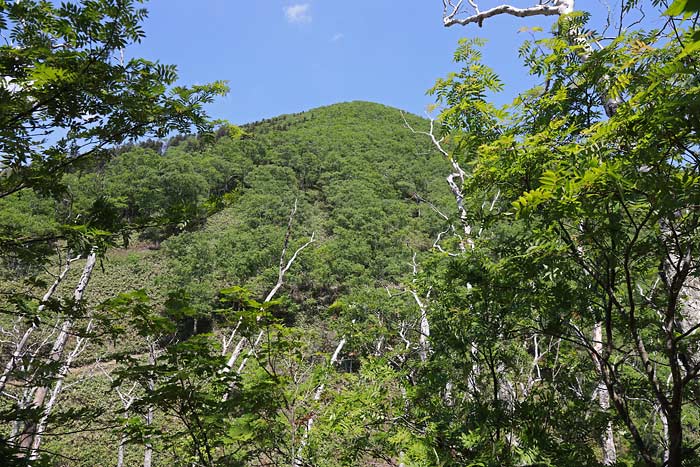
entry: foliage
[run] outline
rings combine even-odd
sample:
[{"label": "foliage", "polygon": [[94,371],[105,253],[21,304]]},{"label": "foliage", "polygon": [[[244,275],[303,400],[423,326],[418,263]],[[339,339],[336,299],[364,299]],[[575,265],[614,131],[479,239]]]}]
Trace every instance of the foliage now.
[{"label": "foliage", "polygon": [[[428,369],[424,392],[435,395],[451,381],[457,406],[444,411],[444,398],[418,402],[429,413],[439,413],[442,451],[458,465],[540,464],[545,465],[594,465],[596,442],[604,436],[608,419],[613,422],[619,462],[659,466],[665,456],[671,465],[694,465],[697,437],[692,425],[699,415],[693,399],[697,382],[697,341],[693,332],[697,312],[694,299],[697,262],[692,253],[698,246],[696,206],[698,85],[695,70],[696,57],[678,58],[683,46],[673,31],[629,32],[593,52],[570,40],[570,31],[585,31],[585,15],[562,17],[552,37],[523,45],[521,54],[533,72],[547,83],[517,98],[505,117],[487,104],[482,90],[495,83],[491,72],[473,64],[480,58],[473,44],[463,44],[456,57],[465,65],[459,80],[440,81],[433,91],[447,108],[443,115],[444,127],[456,139],[479,142],[458,147],[456,157],[471,170],[464,188],[471,226],[481,231],[473,251],[448,265],[435,285],[432,330],[435,346],[434,364],[445,376],[433,382],[435,369]],[[604,105],[611,96],[623,101],[608,118]],[[598,405],[599,385],[610,397],[611,408]],[[593,336],[595,326],[603,326],[602,342]],[[454,109],[468,104],[472,113]]]},{"label": "foliage", "polygon": [[[173,86],[177,78],[175,67],[138,58],[124,59],[124,49],[145,37],[140,25],[147,13],[132,0],[109,0],[55,5],[50,2],[32,0],[19,2],[0,1],[0,32],[10,40],[0,47],[0,96],[0,170],[0,198],[6,198],[19,191],[29,189],[41,196],[50,196],[61,202],[65,197],[66,185],[60,182],[65,172],[81,164],[109,155],[110,148],[128,141],[150,135],[162,137],[173,131],[187,132],[194,126],[200,133],[212,130],[212,124],[207,120],[204,105],[227,90],[223,82],[190,87]],[[23,248],[26,243],[5,241],[3,249]],[[25,238],[21,231],[10,231],[2,237]],[[61,218],[63,224],[76,223],[76,217]],[[58,230],[54,236],[65,236]]]},{"label": "foliage", "polygon": [[[0,1],[0,109],[0,209],[4,221],[0,227],[0,262],[10,285],[3,281],[2,328],[5,336],[2,381],[2,420],[19,429],[13,441],[3,432],[0,445],[22,451],[16,462],[34,462],[36,433],[41,436],[42,424],[62,422],[49,413],[67,375],[66,366],[84,350],[81,346],[92,336],[93,326],[100,318],[81,301],[96,257],[115,244],[115,234],[127,232],[116,205],[103,190],[82,198],[80,206],[73,206],[73,192],[67,183],[79,170],[110,159],[116,146],[151,135],[161,138],[174,131],[187,132],[194,128],[203,135],[215,129],[203,107],[228,89],[223,82],[189,87],[175,86],[177,75],[175,67],[137,58],[125,59],[125,48],[144,39],[141,23],[147,15],[134,0],[104,0],[60,3],[32,0],[18,2]],[[72,298],[65,293],[53,295],[68,277],[71,264],[85,257],[89,258]],[[190,214],[184,201],[178,199],[165,209]],[[74,350],[65,350],[71,333],[78,333]],[[80,420],[84,415],[74,411],[65,418],[69,421]],[[100,321],[99,333],[111,333],[108,323]],[[43,299],[34,296],[54,282]],[[191,190],[190,181],[170,179]],[[167,193],[172,198],[186,198],[179,193]],[[52,346],[52,330],[58,330]]]}]

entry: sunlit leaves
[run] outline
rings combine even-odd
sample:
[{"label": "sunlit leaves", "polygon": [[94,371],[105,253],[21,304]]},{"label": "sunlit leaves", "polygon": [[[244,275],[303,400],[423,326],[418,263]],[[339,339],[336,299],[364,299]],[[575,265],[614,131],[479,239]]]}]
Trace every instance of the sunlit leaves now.
[{"label": "sunlit leaves", "polygon": [[[588,333],[595,322],[607,316],[613,357],[609,361],[617,379],[612,385],[629,406],[631,423],[647,424],[649,411],[634,398],[651,389],[642,374],[639,351],[631,345],[629,315],[636,313],[654,358],[663,359],[663,333],[657,313],[674,292],[657,285],[665,278],[659,267],[681,251],[695,251],[698,242],[697,199],[698,94],[693,62],[680,52],[691,33],[680,30],[667,38],[657,31],[625,33],[608,41],[586,28],[586,14],[562,16],[551,37],[524,44],[520,53],[533,74],[542,78],[542,84],[522,94],[497,122],[497,134],[483,129],[482,113],[467,109],[471,98],[482,99],[478,85],[468,86],[460,101],[450,101],[461,89],[455,73],[437,84],[443,87],[438,97],[447,108],[445,116],[452,139],[473,141],[474,145],[454,148],[455,158],[470,161],[464,188],[470,226],[480,228],[474,251],[462,261],[454,260],[434,284],[431,334],[438,353],[450,363],[441,368],[457,381],[472,381],[472,386],[455,387],[464,394],[462,410],[472,410],[453,424],[454,409],[442,415],[442,435],[453,440],[454,450],[479,466],[515,463],[566,465],[596,463],[591,448],[601,434],[595,434],[613,414],[602,411],[588,397],[600,378],[587,354]],[[524,387],[531,377],[521,373],[523,362],[531,361],[534,344],[526,340],[562,335],[567,365],[578,370],[538,379],[531,391],[509,394],[505,387]],[[517,450],[505,448],[502,439],[516,425]],[[646,437],[655,440],[663,436],[659,426],[646,425]],[[540,405],[544,401],[561,401],[562,410],[554,413]],[[570,423],[585,413],[585,428],[570,430]],[[569,445],[566,451],[540,441],[553,439]],[[624,448],[645,450],[644,441],[628,445],[616,439]],[[669,358],[658,371],[666,375],[674,357]],[[484,210],[497,191],[501,198]],[[681,309],[671,308],[675,319],[681,319]],[[441,381],[431,387],[435,393],[446,383]],[[611,100],[618,101],[612,111],[606,104]],[[555,363],[545,371],[559,373]],[[440,402],[425,405],[439,411]],[[688,408],[689,418],[697,417],[695,410]],[[493,79],[483,74],[483,86]],[[565,383],[575,374],[576,384]],[[478,81],[482,76],[476,73],[469,76]]]},{"label": "sunlit leaves", "polygon": [[666,10],[665,14],[672,16],[678,16],[683,15],[686,17],[690,17],[694,13],[700,12],[700,1],[696,0],[674,0],[670,7]]}]

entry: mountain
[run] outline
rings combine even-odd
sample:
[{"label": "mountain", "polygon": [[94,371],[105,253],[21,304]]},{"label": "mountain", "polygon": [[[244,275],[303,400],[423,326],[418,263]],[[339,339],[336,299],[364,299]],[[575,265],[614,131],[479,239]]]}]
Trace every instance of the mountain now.
[{"label": "mountain", "polygon": [[[61,398],[58,418],[75,410],[87,410],[104,430],[46,437],[45,448],[71,459],[70,466],[111,465],[123,430],[114,425],[123,408],[114,388],[126,391],[128,384],[120,369],[142,363],[155,344],[160,355],[197,336],[211,335],[218,343],[243,322],[242,336],[251,342],[260,326],[244,317],[222,318],[221,309],[231,294],[261,304],[280,279],[280,270],[290,262],[270,312],[281,336],[292,332],[308,373],[295,384],[312,384],[312,376],[345,333],[356,334],[345,346],[338,367],[353,376],[361,364],[355,356],[375,352],[398,335],[418,341],[418,308],[409,293],[417,263],[432,249],[435,238],[449,226],[437,211],[449,212],[453,201],[445,179],[450,166],[425,135],[414,134],[405,123],[418,130],[428,129],[428,121],[383,105],[365,102],[349,102],[256,122],[237,128],[224,128],[213,142],[188,136],[174,138],[166,145],[154,141],[119,150],[114,157],[67,175],[63,181],[72,197],[59,207],[40,199],[24,200],[19,196],[0,205],[5,212],[24,212],[27,201],[36,204],[36,216],[22,217],[23,223],[60,231],[71,214],[89,217],[96,232],[126,226],[124,236],[107,247],[98,267],[93,272],[86,298],[89,307],[102,311],[105,302],[137,289],[150,313],[171,318],[177,327],[154,342],[134,336],[139,332],[134,322],[112,318],[122,332],[115,332],[106,323],[76,360]],[[182,427],[166,407],[160,409],[153,424],[161,431],[156,465],[175,465],[179,455],[167,452],[169,423]],[[264,443],[252,449],[240,445],[241,459],[276,456]],[[79,278],[80,267],[75,266],[57,293],[66,300]],[[27,282],[41,276],[40,267],[26,260],[22,275]],[[17,267],[6,263],[5,288],[9,290],[17,284]],[[136,445],[127,449],[127,465],[140,464],[143,448]],[[297,424],[287,405],[276,407],[278,417],[287,417],[287,429]],[[149,384],[141,382],[133,396],[143,396]],[[314,399],[307,394],[298,404],[312,406]],[[295,365],[286,359],[281,371],[290,372]],[[131,410],[146,414],[146,403]],[[147,226],[135,232],[127,228],[135,224]],[[288,379],[278,390],[290,391]],[[295,439],[293,432],[275,436]],[[49,426],[49,431],[71,431]],[[5,226],[9,238],[13,226]]]},{"label": "mountain", "polygon": [[[113,195],[127,205],[147,203],[139,200],[158,195],[178,185],[182,201],[189,195],[188,180],[199,177],[212,185],[225,178],[224,207],[194,227],[164,240],[155,252],[142,240],[134,247],[116,250],[106,258],[105,272],[94,275],[92,288],[100,300],[139,284],[154,291],[179,289],[190,293],[203,308],[210,305],[219,289],[235,285],[247,287],[261,298],[274,285],[290,213],[296,201],[297,209],[292,225],[290,251],[302,244],[315,232],[315,244],[296,261],[287,279],[286,294],[306,313],[316,313],[356,288],[394,286],[410,273],[411,254],[429,250],[437,233],[444,228],[441,218],[419,199],[429,200],[449,210],[450,194],[444,179],[449,167],[433,147],[426,136],[413,134],[406,127],[400,110],[377,104],[353,101],[244,125],[244,139],[222,138],[201,151],[195,143],[184,141],[160,155],[138,147],[139,160],[149,157],[162,160],[155,170],[161,177],[160,181],[144,173],[134,177],[131,152],[120,155],[104,170],[107,187],[128,178]],[[137,280],[123,288],[114,288],[126,271]],[[405,115],[414,128],[427,128],[427,122],[412,115]],[[193,199],[209,199],[212,189],[203,185]]]}]

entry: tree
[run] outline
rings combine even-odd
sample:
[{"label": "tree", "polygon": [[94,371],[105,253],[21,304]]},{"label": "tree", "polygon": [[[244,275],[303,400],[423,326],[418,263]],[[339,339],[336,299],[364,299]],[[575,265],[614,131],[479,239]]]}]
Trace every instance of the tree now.
[{"label": "tree", "polygon": [[[686,19],[692,18],[700,12],[700,5],[696,2],[688,0],[674,0],[673,4],[666,10],[665,14],[671,16],[682,16]],[[689,40],[687,41],[682,54],[685,55],[698,50],[700,47],[700,31],[695,30]]]},{"label": "tree", "polygon": [[[202,133],[213,129],[203,107],[215,97],[225,93],[228,87],[222,82],[191,87],[173,86],[177,78],[175,66],[126,56],[129,45],[140,42],[145,37],[140,24],[146,16],[146,10],[137,7],[139,0],[105,0],[55,5],[49,2],[35,0],[18,2],[0,1],[0,31],[6,42],[0,46],[0,171],[0,200],[25,189],[62,201],[66,188],[61,175],[74,168],[100,158],[109,158],[114,147],[129,141],[149,136],[162,137],[173,131],[188,132],[194,127]],[[3,234],[2,244],[4,252],[31,249],[38,240],[18,231]],[[59,229],[47,234],[47,238],[64,237],[75,233],[75,229]],[[64,224],[73,223],[74,219],[67,219]]]},{"label": "tree", "polygon": [[31,188],[40,193],[58,193],[60,175],[81,160],[104,155],[109,148],[127,141],[151,135],[161,138],[172,131],[189,132],[193,125],[199,132],[212,129],[203,108],[215,96],[227,92],[223,82],[191,87],[171,87],[177,78],[175,67],[137,58],[125,59],[125,48],[145,38],[140,24],[146,15],[146,10],[136,8],[135,0],[105,0],[54,5],[48,2],[36,1],[0,2],[0,28],[6,41],[0,48],[0,63],[2,78],[0,116],[3,177],[0,186],[0,197],[5,197],[22,189]]},{"label": "tree", "polygon": [[[683,465],[697,461],[695,423],[697,419],[698,353],[696,285],[698,225],[696,205],[698,169],[697,56],[682,51],[693,31],[683,31],[672,17],[661,31],[632,31],[609,40],[586,28],[587,14],[573,11],[573,3],[555,2],[522,10],[507,6],[479,12],[457,21],[464,2],[445,2],[445,25],[479,23],[497,14],[564,14],[555,25],[552,38],[526,43],[519,52],[532,72],[544,83],[517,98],[509,112],[494,108],[486,100],[486,91],[499,89],[497,77],[481,63],[476,44],[464,41],[455,56],[465,68],[437,84],[433,91],[445,107],[440,120],[454,142],[454,158],[470,168],[463,185],[469,221],[482,232],[473,251],[448,266],[432,297],[438,306],[430,327],[436,363],[443,357],[451,363],[444,371],[458,375],[454,380],[475,381],[480,390],[472,393],[468,384],[457,388],[465,402],[445,415],[447,446],[469,459],[497,463],[546,461],[572,465],[571,452],[577,452],[577,461],[591,457],[592,441],[599,437],[633,451],[632,461],[645,465]],[[615,463],[604,441],[602,462]],[[501,196],[494,210],[484,210],[496,193]],[[550,407],[557,400],[568,403],[556,412]],[[621,5],[623,15],[636,5],[635,1]],[[531,355],[529,372],[521,363]],[[469,351],[468,342],[476,342],[476,353]],[[557,345],[541,345],[553,338]]]},{"label": "tree", "polygon": [[[214,128],[203,107],[217,96],[228,92],[224,82],[188,87],[174,86],[177,76],[175,67],[137,58],[127,58],[128,46],[142,41],[144,34],[140,24],[146,16],[146,9],[136,8],[140,0],[96,0],[59,4],[40,0],[4,1],[0,2],[0,33],[4,42],[0,47],[0,200],[12,200],[26,192],[61,203],[70,202],[63,179],[66,172],[78,170],[83,164],[111,157],[116,146],[148,136],[163,137],[174,131],[207,133]],[[2,388],[17,384],[34,402],[24,412],[19,442],[9,441],[10,446],[34,457],[51,408],[47,406],[47,394],[54,401],[71,360],[64,352],[77,319],[90,316],[80,303],[98,255],[104,252],[113,234],[110,206],[99,197],[91,203],[90,212],[76,213],[69,209],[52,228],[22,230],[25,226],[4,226],[0,241],[2,258],[29,259],[41,267],[51,251],[59,251],[59,264],[67,257],[66,269],[73,260],[82,255],[89,260],[73,300],[63,306],[53,295],[58,287],[52,286],[42,299],[32,302],[32,297],[23,292],[14,293],[2,310],[18,315],[17,326],[25,326],[7,359],[2,378]],[[16,368],[31,355],[27,350],[35,330],[44,330],[41,324],[48,312],[64,322],[47,358],[31,357],[38,379],[22,379],[29,376]],[[60,273],[57,283],[62,281],[66,274]]]}]

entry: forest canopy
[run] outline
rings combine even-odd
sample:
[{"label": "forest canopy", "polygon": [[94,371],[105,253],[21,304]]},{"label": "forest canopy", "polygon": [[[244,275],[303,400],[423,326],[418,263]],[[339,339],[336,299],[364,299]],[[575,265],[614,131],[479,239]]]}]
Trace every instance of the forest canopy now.
[{"label": "forest canopy", "polygon": [[489,50],[481,39],[461,39],[454,54],[454,70],[428,91],[435,99],[434,113],[424,118],[379,104],[357,100],[237,126],[209,118],[205,105],[228,90],[225,83],[179,87],[175,67],[143,59],[124,59],[124,49],[147,38],[141,27],[147,13],[133,0],[95,0],[69,3],[0,1],[0,220],[0,454],[9,466],[434,466],[624,466],[700,466],[700,309],[698,273],[700,184],[697,2],[621,2],[618,23],[596,31],[597,20],[567,0],[480,9],[474,2],[443,1],[445,27],[490,28],[493,16],[555,16],[554,25],[514,49],[537,84],[504,107],[492,103],[505,80],[483,62]]}]

